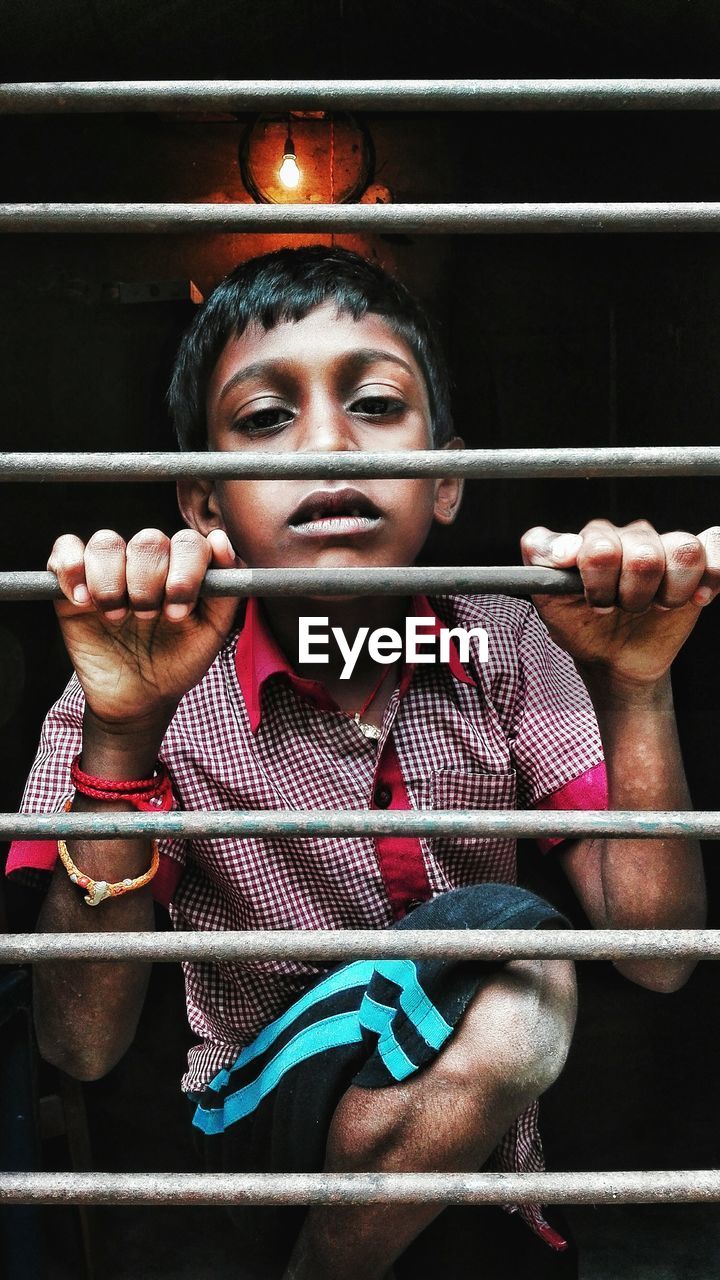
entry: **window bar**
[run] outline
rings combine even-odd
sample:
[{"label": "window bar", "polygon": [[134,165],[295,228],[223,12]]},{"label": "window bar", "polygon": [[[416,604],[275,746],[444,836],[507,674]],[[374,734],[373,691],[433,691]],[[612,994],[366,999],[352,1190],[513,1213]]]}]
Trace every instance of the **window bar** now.
[{"label": "window bar", "polygon": [[17,934],[0,935],[0,964],[30,964],[90,960],[94,962],[132,959],[158,963],[251,961],[283,959],[334,963],[346,960],[403,958],[508,960],[513,958],[532,959],[613,960],[627,958],[684,957],[709,960],[720,960],[720,930],[436,930],[314,930],[167,932]]},{"label": "window bar", "polygon": [[720,230],[720,202],[635,202],[519,203],[468,203],[338,204],[142,203],[0,203],[0,233],[131,233],[154,234],[225,232],[300,233],[315,232],[397,234],[462,234],[644,232],[714,232]]},{"label": "window bar", "polygon": [[112,1205],[327,1204],[422,1203],[554,1204],[681,1203],[714,1202],[720,1200],[720,1170],[690,1170],[517,1173],[298,1173],[294,1174],[160,1173],[0,1173],[0,1203],[18,1203]]},{"label": "window bar", "polygon": [[[516,596],[535,594],[574,594],[582,591],[577,571],[514,566],[429,568],[412,566],[405,568],[338,569],[242,569],[208,570],[203,581],[202,595],[249,596],[295,596],[310,593],[324,595],[347,593],[386,595],[405,595],[409,592],[432,594],[463,591],[471,593],[490,591]],[[15,600],[58,599],[62,593],[55,576],[47,571],[0,571],[0,599]]]},{"label": "window bar", "polygon": [[537,111],[715,110],[720,108],[720,79],[641,78],[606,79],[436,80],[219,80],[7,83],[0,88],[0,114],[237,111],[261,111],[268,108],[341,109],[376,111]]},{"label": "window bar", "polygon": [[205,838],[293,836],[299,838],[377,836],[525,838],[539,839],[562,835],[566,838],[628,838],[643,839],[688,838],[720,839],[720,811],[580,810],[327,810],[227,810],[212,811],[122,812],[0,813],[0,839],[95,839],[157,837]]},{"label": "window bar", "polygon": [[154,482],[192,476],[252,479],[360,477],[391,478],[456,475],[471,479],[604,478],[704,476],[720,474],[720,446],[703,445],[673,446],[518,448],[368,452],[364,451],[314,452],[279,455],[248,451],[154,452],[0,452],[0,481],[41,482]]}]

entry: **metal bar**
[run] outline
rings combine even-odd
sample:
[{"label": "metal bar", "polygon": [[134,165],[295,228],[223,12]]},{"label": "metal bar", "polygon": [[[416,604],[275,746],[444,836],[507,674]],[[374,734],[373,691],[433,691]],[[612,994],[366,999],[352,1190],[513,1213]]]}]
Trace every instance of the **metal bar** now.
[{"label": "metal bar", "polygon": [[407,203],[394,205],[366,204],[247,204],[209,203],[44,203],[0,205],[0,233],[197,233],[284,232],[288,233],[337,232],[456,234],[655,232],[714,232],[720,230],[720,202],[511,203]]},{"label": "metal bar", "polygon": [[146,1205],[275,1204],[476,1203],[501,1204],[564,1203],[585,1204],[714,1202],[720,1200],[720,1170],[695,1170],[537,1173],[531,1174],[487,1173],[342,1173],[266,1174],[186,1173],[0,1173],[0,1201],[7,1203],[32,1202],[44,1204]]},{"label": "metal bar", "polygon": [[190,476],[244,479],[309,478],[410,478],[453,475],[476,479],[586,478],[720,475],[720,446],[695,445],[691,446],[645,446],[612,448],[490,449],[436,450],[273,454],[230,451],[129,453],[113,452],[0,452],[0,482],[164,481]]},{"label": "metal bar", "polygon": [[[410,566],[402,568],[345,569],[295,569],[211,570],[206,573],[201,594],[211,596],[290,596],[350,594],[405,595],[409,593],[441,594],[451,592],[498,592],[512,596],[576,594],[582,592],[579,575],[574,571],[515,566],[481,568],[471,567],[429,568]],[[62,594],[55,575],[46,571],[28,572],[13,571],[0,574],[0,599],[21,601],[60,598]]]},{"label": "metal bar", "polygon": [[262,111],[271,108],[388,111],[483,111],[704,110],[720,108],[720,79],[653,79],[397,80],[349,80],[240,80],[72,82],[5,84],[0,91],[0,114],[183,111],[235,112]]},{"label": "metal bar", "polygon": [[534,810],[455,810],[386,810],[268,810],[176,811],[164,813],[120,812],[0,813],[0,839],[91,839],[128,838],[144,836],[202,838],[294,836],[301,838],[328,838],[391,835],[428,838],[439,837],[545,838],[562,835],[566,838],[697,838],[720,839],[720,811]]},{"label": "metal bar", "polygon": [[140,933],[63,933],[0,935],[0,964],[34,964],[58,961],[110,961],[133,959],[155,962],[216,962],[283,960],[328,962],[384,958],[506,960],[511,958],[594,960],[671,957],[720,959],[720,930],[442,930],[379,930],[297,931],[216,931]]}]

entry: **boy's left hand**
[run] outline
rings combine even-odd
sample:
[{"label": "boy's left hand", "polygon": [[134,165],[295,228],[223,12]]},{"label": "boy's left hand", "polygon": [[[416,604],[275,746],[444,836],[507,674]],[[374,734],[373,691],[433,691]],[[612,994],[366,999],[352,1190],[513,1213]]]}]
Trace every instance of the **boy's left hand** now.
[{"label": "boy's left hand", "polygon": [[555,641],[570,653],[579,667],[594,668],[622,684],[645,685],[657,682],[666,672],[692,629],[703,607],[720,591],[720,527],[712,527],[696,536],[685,532],[659,533],[643,519],[620,528],[599,518],[588,523],[579,534],[558,534],[540,526],[527,531],[521,542],[524,565],[579,569],[585,589],[585,596],[535,596],[534,601]]}]

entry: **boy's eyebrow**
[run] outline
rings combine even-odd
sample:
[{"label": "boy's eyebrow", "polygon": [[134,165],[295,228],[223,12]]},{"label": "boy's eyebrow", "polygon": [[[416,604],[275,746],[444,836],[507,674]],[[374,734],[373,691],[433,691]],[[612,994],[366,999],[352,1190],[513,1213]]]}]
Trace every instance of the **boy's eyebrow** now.
[{"label": "boy's eyebrow", "polygon": [[[254,362],[236,371],[223,386],[218,397],[219,402],[232,390],[242,383],[260,377],[281,373],[287,373],[292,362],[283,359]],[[363,348],[350,352],[344,359],[344,363],[353,367],[353,371],[359,371],[368,366],[381,361],[388,361],[398,364],[414,377],[416,372],[409,363],[398,355],[380,348]]]},{"label": "boy's eyebrow", "polygon": [[407,372],[414,376],[415,372],[410,364],[398,355],[381,348],[364,348],[351,352],[346,362],[356,370],[359,371],[368,366],[380,362],[389,361],[397,364],[404,368]]}]

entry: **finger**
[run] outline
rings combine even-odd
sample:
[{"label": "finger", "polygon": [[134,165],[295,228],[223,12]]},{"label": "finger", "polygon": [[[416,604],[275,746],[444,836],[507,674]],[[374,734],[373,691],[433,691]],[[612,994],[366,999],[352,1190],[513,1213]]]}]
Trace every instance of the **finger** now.
[{"label": "finger", "polygon": [[215,529],[210,531],[207,539],[212,555],[211,563],[213,568],[247,568],[245,564],[237,554],[225,530]]},{"label": "finger", "polygon": [[152,619],[160,614],[163,603],[170,556],[170,538],[160,530],[148,528],[140,531],[128,542],[126,557],[126,574],[128,603],[138,619]]},{"label": "finger", "polygon": [[595,609],[606,611],[616,606],[619,580],[622,566],[622,544],[618,529],[607,520],[593,520],[586,525],[581,534],[582,543],[577,555],[577,565],[582,577],[587,604]]},{"label": "finger", "polygon": [[674,531],[661,536],[661,541],[664,549],[666,568],[656,599],[658,604],[670,609],[684,606],[691,600],[703,577],[706,564],[705,550],[699,539],[692,534],[682,531]]},{"label": "finger", "polygon": [[55,575],[67,600],[79,607],[91,605],[90,596],[85,579],[85,545],[78,536],[62,535],[55,541],[47,563],[47,569]]},{"label": "finger", "polygon": [[521,551],[524,564],[547,567],[572,567],[576,562],[576,555],[582,541],[578,534],[553,532],[542,526],[536,526],[525,533],[521,540]]},{"label": "finger", "polygon": [[660,536],[647,521],[637,521],[619,530],[623,551],[623,558],[617,591],[617,599],[620,606],[627,613],[644,613],[654,601],[665,572],[665,552]]},{"label": "finger", "polygon": [[113,530],[99,530],[91,537],[85,549],[85,579],[92,603],[109,621],[121,621],[127,612],[125,565],[126,550],[124,540]]},{"label": "finger", "polygon": [[188,616],[195,607],[205,574],[211,558],[211,547],[207,539],[200,533],[188,528],[180,531],[173,536],[170,546],[170,563],[165,591],[164,614],[171,621],[180,621]]},{"label": "finger", "polygon": [[698,534],[698,539],[703,547],[705,554],[705,570],[692,599],[696,605],[705,606],[713,600],[720,589],[720,526],[714,526]]}]

